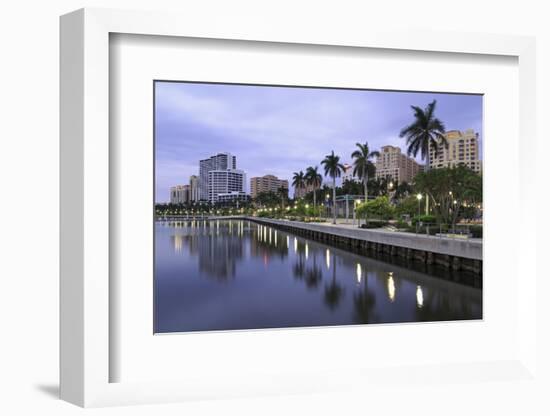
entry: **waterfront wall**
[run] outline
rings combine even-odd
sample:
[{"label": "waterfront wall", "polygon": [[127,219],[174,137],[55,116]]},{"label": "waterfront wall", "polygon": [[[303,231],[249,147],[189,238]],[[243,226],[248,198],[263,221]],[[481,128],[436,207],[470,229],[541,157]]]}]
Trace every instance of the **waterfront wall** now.
[{"label": "waterfront wall", "polygon": [[343,247],[348,247],[365,254],[374,253],[383,253],[430,264],[437,264],[456,270],[466,270],[482,275],[482,241],[477,239],[458,239],[379,230],[370,230],[327,224],[305,223],[254,217],[247,217],[248,220],[277,228],[318,241]]}]

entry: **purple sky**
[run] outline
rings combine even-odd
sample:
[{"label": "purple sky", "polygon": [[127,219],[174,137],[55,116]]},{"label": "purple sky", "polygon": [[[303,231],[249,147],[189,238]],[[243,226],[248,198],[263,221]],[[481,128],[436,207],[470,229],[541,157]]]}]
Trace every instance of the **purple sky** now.
[{"label": "purple sky", "polygon": [[444,122],[447,130],[462,130],[472,128],[481,135],[482,121],[482,95],[470,95],[331,89],[299,88],[165,82],[156,82],[156,133],[156,202],[169,201],[169,188],[174,185],[188,184],[190,174],[198,175],[199,160],[227,150],[237,157],[237,168],[246,171],[248,192],[250,177],[272,174],[291,182],[292,173],[313,166],[319,166],[319,171],[323,173],[320,161],[333,150],[340,156],[343,163],[351,163],[350,155],[355,149],[355,142],[368,142],[371,150],[377,150],[385,144],[398,145],[406,154],[405,139],[399,139],[399,129],[413,121],[411,105],[425,107],[433,98],[437,100],[436,116]]}]

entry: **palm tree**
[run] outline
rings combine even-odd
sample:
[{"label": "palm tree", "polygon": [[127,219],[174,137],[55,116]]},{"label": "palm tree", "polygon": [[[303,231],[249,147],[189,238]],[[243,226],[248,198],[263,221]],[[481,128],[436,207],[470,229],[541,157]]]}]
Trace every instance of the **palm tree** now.
[{"label": "palm tree", "polygon": [[369,200],[368,199],[368,189],[369,171],[374,171],[374,166],[370,160],[373,157],[379,157],[380,153],[377,151],[370,151],[369,146],[366,141],[365,144],[355,143],[359,150],[355,150],[351,155],[354,160],[353,164],[354,166],[353,174],[361,179],[363,183],[364,189],[365,201]]},{"label": "palm tree", "polygon": [[430,169],[430,148],[433,147],[437,155],[440,145],[449,146],[444,135],[445,129],[444,123],[434,116],[436,104],[436,100],[433,100],[424,110],[416,106],[411,106],[414,114],[414,122],[403,128],[398,136],[407,138],[407,153],[416,157],[420,150],[422,160],[426,160],[426,170]]},{"label": "palm tree", "polygon": [[293,180],[292,184],[295,188],[296,189],[301,189],[305,186],[306,180],[306,178],[302,170],[299,172],[294,172],[293,175]]},{"label": "palm tree", "polygon": [[333,224],[336,224],[336,200],[335,202],[336,194],[336,178],[340,177],[345,168],[340,162],[340,157],[334,154],[333,150],[330,155],[326,155],[325,158],[320,162],[324,167],[325,176],[331,176],[333,184],[332,188],[333,194]]},{"label": "palm tree", "polygon": [[[448,143],[444,135],[445,131],[445,125],[434,115],[436,104],[435,98],[424,110],[416,106],[411,106],[414,114],[414,122],[402,129],[400,133],[400,137],[407,137],[407,154],[416,156],[420,150],[421,158],[426,161],[425,170],[429,172],[430,166],[430,148],[433,147],[437,156],[440,145],[448,146]],[[426,216],[429,212],[429,198],[426,196]]]},{"label": "palm tree", "polygon": [[281,198],[281,203],[283,211],[285,207],[285,205],[284,204],[286,199],[288,196],[288,191],[287,187],[283,186],[282,186],[277,189],[278,196],[279,195]]},{"label": "palm tree", "polygon": [[309,167],[306,169],[305,180],[307,185],[312,186],[313,190],[313,198],[314,212],[316,212],[316,197],[317,189],[321,186],[322,182],[322,175],[318,171],[318,167],[316,166],[314,167]]}]

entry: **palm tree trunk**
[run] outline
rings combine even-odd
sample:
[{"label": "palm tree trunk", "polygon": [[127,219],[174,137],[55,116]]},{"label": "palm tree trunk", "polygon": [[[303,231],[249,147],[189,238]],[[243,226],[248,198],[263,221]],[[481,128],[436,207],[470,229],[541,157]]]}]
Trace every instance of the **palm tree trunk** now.
[{"label": "palm tree trunk", "polygon": [[[425,201],[426,199],[425,214],[426,216],[429,215],[429,198],[427,192],[426,194]],[[428,144],[427,160],[426,171],[429,171],[430,169],[430,148]]]},{"label": "palm tree trunk", "polygon": [[313,195],[314,212],[314,217],[316,217],[316,189],[314,186]]},{"label": "palm tree trunk", "polygon": [[333,178],[333,224],[336,224],[336,202],[335,197],[336,199],[335,181],[335,175]]},{"label": "palm tree trunk", "polygon": [[[368,174],[366,174],[364,180],[364,187],[365,199],[365,203],[368,202]],[[365,220],[367,224],[367,215],[365,212]],[[360,219],[358,219],[359,224],[358,224],[360,227]]]}]

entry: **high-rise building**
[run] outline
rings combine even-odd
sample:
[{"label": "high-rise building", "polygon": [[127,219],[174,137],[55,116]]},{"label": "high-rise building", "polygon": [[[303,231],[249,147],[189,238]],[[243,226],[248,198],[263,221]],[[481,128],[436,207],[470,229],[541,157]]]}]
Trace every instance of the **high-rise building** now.
[{"label": "high-rise building", "polygon": [[250,183],[251,197],[256,198],[258,194],[265,192],[272,192],[277,193],[281,187],[288,189],[289,185],[288,180],[280,179],[273,175],[263,175],[265,176],[251,178]]},{"label": "high-rise building", "polygon": [[388,145],[381,148],[380,155],[377,159],[375,165],[376,169],[375,178],[390,178],[398,183],[404,182],[410,182],[421,170],[420,165],[412,158],[402,153],[400,147]]},{"label": "high-rise building", "polygon": [[351,165],[346,163],[342,166],[344,166],[344,171],[342,175],[342,183],[346,182],[344,181],[360,182],[359,178],[353,173],[354,169],[355,168]]},{"label": "high-rise building", "polygon": [[170,203],[175,204],[184,204],[189,202],[189,191],[190,185],[177,185],[170,188]]},{"label": "high-rise building", "polygon": [[189,184],[190,188],[189,193],[190,191],[190,195],[189,198],[191,202],[196,202],[200,200],[200,198],[199,177],[196,175],[191,175],[190,178]]},{"label": "high-rise building", "polygon": [[437,146],[437,153],[435,147],[431,145],[430,152],[430,168],[434,169],[438,168],[449,167],[464,165],[470,168],[476,172],[481,173],[482,167],[482,163],[479,157],[479,135],[470,128],[462,132],[458,130],[452,130],[445,133],[445,137],[447,141],[447,147],[441,144]]},{"label": "high-rise building", "polygon": [[219,170],[236,169],[236,157],[227,152],[223,152],[212,156],[206,159],[200,160],[199,165],[199,200],[209,200],[209,186],[208,182],[209,178],[209,172],[215,170]]},{"label": "high-rise building", "polygon": [[232,204],[245,202],[249,200],[250,196],[244,192],[236,191],[231,191],[227,193],[221,193],[217,195],[217,199],[216,202],[221,204],[225,204],[230,203]]},{"label": "high-rise building", "polygon": [[246,175],[244,171],[235,169],[219,169],[215,170],[210,170],[208,173],[207,187],[208,191],[208,195],[207,199],[211,202],[214,203],[218,202],[218,196],[221,194],[230,194],[235,192],[240,193],[246,193],[245,186]]}]

